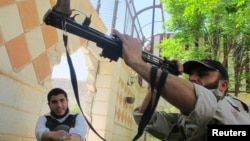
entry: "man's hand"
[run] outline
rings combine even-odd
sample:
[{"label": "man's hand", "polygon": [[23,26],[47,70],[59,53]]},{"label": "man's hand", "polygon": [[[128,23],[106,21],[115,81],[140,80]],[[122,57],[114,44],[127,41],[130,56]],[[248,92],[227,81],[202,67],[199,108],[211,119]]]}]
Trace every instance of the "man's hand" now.
[{"label": "man's hand", "polygon": [[49,140],[58,141],[74,141],[72,140],[71,140],[72,134],[70,134],[63,130],[61,130],[57,131],[45,132],[42,136],[42,141],[51,141]]},{"label": "man's hand", "polygon": [[133,68],[137,63],[144,62],[142,58],[142,46],[139,40],[130,36],[126,34],[122,34],[118,31],[114,29],[113,32],[113,34],[117,36],[122,42],[123,47],[122,52],[122,57],[127,65]]},{"label": "man's hand", "polygon": [[177,67],[179,74],[182,74],[184,71],[183,64],[178,60],[175,59],[171,61],[174,62],[177,66]]}]

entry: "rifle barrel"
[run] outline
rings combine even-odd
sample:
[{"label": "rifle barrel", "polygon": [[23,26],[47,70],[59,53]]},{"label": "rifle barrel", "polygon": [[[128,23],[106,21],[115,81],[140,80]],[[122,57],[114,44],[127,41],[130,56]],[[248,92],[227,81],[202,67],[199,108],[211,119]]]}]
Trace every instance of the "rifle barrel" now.
[{"label": "rifle barrel", "polygon": [[[101,56],[105,58],[109,58],[112,61],[117,61],[121,56],[122,58],[122,43],[119,38],[115,37],[109,36],[94,29],[90,27],[78,22],[64,14],[56,11],[52,9],[49,9],[47,13],[44,16],[43,21],[48,25],[50,25],[73,34],[84,38],[94,42],[98,45],[97,46],[102,48],[103,50]],[[177,70],[177,65],[173,62],[166,59],[167,58],[163,59],[147,52],[146,51],[142,51],[142,59],[146,62],[159,67],[163,69],[167,69],[170,73],[177,75],[180,73]]]}]

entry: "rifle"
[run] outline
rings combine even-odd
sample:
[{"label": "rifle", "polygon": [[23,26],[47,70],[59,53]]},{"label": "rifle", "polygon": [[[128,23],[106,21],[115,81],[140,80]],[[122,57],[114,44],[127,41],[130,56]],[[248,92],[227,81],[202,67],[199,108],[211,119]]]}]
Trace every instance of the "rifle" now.
[{"label": "rifle", "polygon": [[[103,49],[100,55],[105,58],[109,58],[112,61],[117,61],[122,55],[122,43],[120,39],[115,36],[109,36],[94,29],[88,26],[91,21],[91,17],[86,17],[84,21],[81,23],[75,20],[74,17],[77,15],[70,16],[72,12],[70,9],[70,0],[57,0],[57,2],[53,9],[49,9],[44,16],[43,21],[48,25],[53,26],[62,30],[84,38],[89,40],[95,42],[97,46]],[[170,61],[165,58],[161,58],[153,55],[143,50],[142,55],[142,59],[146,62],[150,63],[162,69],[167,69],[171,73],[175,75],[179,75],[176,63]],[[91,129],[104,141],[106,140],[98,134],[96,130],[92,127],[91,123],[88,121],[81,108],[79,98],[77,85],[77,81],[72,62],[69,55],[67,50],[67,57],[71,74],[71,78],[72,84],[74,90],[77,103],[83,115]],[[153,107],[149,104],[146,111],[148,113],[152,112],[157,104],[158,100],[154,102],[153,109],[150,108]],[[141,127],[139,124],[138,133],[133,140],[141,136],[142,131],[140,128],[147,124],[143,123]],[[63,35],[65,47],[67,46],[67,36]],[[147,121],[153,115],[151,115],[144,114]],[[157,95],[159,99],[160,94],[159,95],[157,91]],[[151,105],[153,103],[150,101]],[[160,92],[159,88],[157,88]]]},{"label": "rifle", "polygon": [[[71,14],[67,14],[60,12],[59,12],[54,9],[49,9],[42,20],[48,25],[50,25],[78,36],[82,37],[91,41],[95,42],[98,47],[102,48],[102,53],[99,55],[105,58],[109,58],[112,61],[117,61],[122,55],[122,43],[120,39],[118,37],[114,36],[109,36],[90,27],[89,26],[89,25],[91,21],[91,15],[90,17],[86,17],[83,23],[78,22],[74,19],[75,15],[71,17],[69,15]],[[166,69],[171,73],[175,75],[179,75],[179,72],[178,72],[176,63],[173,62],[166,59],[167,58],[162,58],[155,56],[148,52],[144,51],[142,51],[142,58],[144,61],[159,67],[159,68]]]}]

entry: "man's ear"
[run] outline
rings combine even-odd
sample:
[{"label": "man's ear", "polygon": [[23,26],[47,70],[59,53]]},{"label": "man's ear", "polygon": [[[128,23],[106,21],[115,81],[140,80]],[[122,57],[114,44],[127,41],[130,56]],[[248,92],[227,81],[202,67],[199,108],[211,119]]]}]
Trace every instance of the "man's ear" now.
[{"label": "man's ear", "polygon": [[220,80],[219,83],[219,90],[224,94],[228,89],[228,84],[229,86],[228,81],[229,80]]}]

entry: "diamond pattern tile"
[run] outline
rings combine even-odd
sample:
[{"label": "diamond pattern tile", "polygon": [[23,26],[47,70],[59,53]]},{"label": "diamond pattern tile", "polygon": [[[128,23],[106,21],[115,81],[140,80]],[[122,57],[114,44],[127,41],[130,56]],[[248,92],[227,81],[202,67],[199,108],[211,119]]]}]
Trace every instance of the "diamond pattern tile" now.
[{"label": "diamond pattern tile", "polygon": [[12,65],[14,71],[18,72],[24,65],[29,63],[31,60],[31,58],[28,49],[26,40],[24,35],[22,35],[12,40],[6,44],[7,51]]},{"label": "diamond pattern tile", "polygon": [[50,48],[50,47],[58,42],[58,38],[56,30],[57,29],[51,26],[46,25],[42,25],[41,30],[42,28],[43,39],[44,37],[45,46],[46,48]]},{"label": "diamond pattern tile", "polygon": [[21,1],[17,3],[18,9],[19,9],[19,13],[21,18],[24,30],[26,32],[30,30],[39,25],[39,21],[38,14],[35,2],[35,0],[24,0],[26,1]]},{"label": "diamond pattern tile", "polygon": [[47,53],[45,52],[35,59],[34,59],[33,63],[36,75],[39,82],[41,82],[48,78],[52,72],[51,71],[51,70],[48,57]]},{"label": "diamond pattern tile", "polygon": [[16,1],[14,0],[0,0],[0,7],[12,4]]}]

